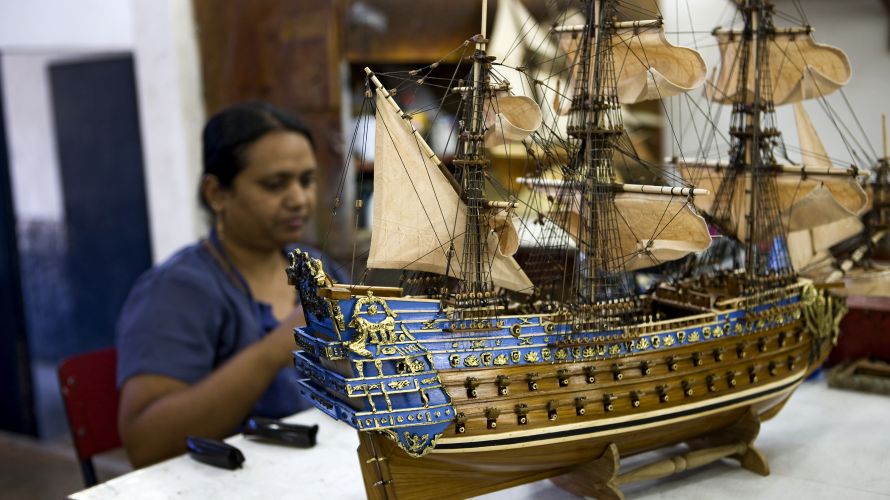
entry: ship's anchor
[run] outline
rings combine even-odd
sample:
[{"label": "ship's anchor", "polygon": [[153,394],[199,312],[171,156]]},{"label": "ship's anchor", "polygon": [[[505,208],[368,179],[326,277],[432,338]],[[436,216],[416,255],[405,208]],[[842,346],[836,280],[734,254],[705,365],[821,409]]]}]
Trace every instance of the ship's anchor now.
[{"label": "ship's anchor", "polygon": [[[357,299],[354,308],[352,318],[348,326],[355,329],[356,333],[354,340],[344,345],[351,351],[361,356],[370,358],[374,355],[366,348],[367,343],[385,345],[393,344],[396,340],[395,329],[395,318],[397,314],[393,312],[384,299],[374,296],[373,292],[369,290],[367,296]],[[361,317],[363,307],[367,306],[365,314],[374,315],[379,313],[378,305],[383,308],[387,318],[375,323]]]}]

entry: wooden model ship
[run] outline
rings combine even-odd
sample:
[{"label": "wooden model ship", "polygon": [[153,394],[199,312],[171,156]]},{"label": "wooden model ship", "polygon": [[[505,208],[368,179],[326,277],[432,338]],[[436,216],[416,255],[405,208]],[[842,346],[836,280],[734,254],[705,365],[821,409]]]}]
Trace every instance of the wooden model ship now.
[{"label": "wooden model ship", "polygon": [[[777,186],[782,169],[774,159],[774,105],[833,91],[834,75],[804,61],[825,48],[812,42],[808,32],[773,28],[770,4],[762,0],[739,1],[742,29],[717,32],[726,62],[714,86],[714,99],[732,105],[731,156],[721,169],[707,169],[711,200],[703,209],[698,203],[710,193],[668,173],[665,186],[617,183],[612,163],[619,153],[628,154],[620,104],[688,92],[705,82],[705,64],[694,50],[671,46],[665,38],[661,21],[621,21],[617,1],[577,1],[584,22],[552,29],[567,61],[562,111],[568,115],[564,136],[545,125],[530,98],[512,95],[486,50],[485,28],[473,38],[470,76],[448,85],[461,102],[457,148],[451,169],[438,158],[377,77],[368,69],[369,93],[376,101],[375,197],[369,267],[404,270],[402,288],[332,282],[319,261],[297,250],[287,274],[299,291],[308,325],[295,333],[301,350],[294,355],[305,396],[326,413],[355,427],[360,433],[359,457],[369,498],[466,497],[548,477],[577,494],[620,498],[619,483],[666,474],[662,463],[619,476],[618,458],[686,441],[693,449],[667,471],[733,455],[745,467],[766,475],[767,463],[752,445],[761,421],[776,414],[794,389],[826,357],[844,306],[793,273],[786,243],[787,218]],[[720,261],[706,253],[695,274],[679,277],[644,294],[636,292],[627,273],[705,250],[710,242],[709,226],[698,210],[730,240],[743,258]],[[523,141],[521,157],[535,166],[521,182],[533,195],[522,202],[508,190],[501,200],[490,197],[487,149],[509,139]],[[807,46],[796,73],[783,70],[777,81],[771,47],[790,34]],[[518,264],[517,248],[530,238],[534,243]],[[523,205],[536,221],[516,217]],[[408,75],[423,84],[425,69]]]}]

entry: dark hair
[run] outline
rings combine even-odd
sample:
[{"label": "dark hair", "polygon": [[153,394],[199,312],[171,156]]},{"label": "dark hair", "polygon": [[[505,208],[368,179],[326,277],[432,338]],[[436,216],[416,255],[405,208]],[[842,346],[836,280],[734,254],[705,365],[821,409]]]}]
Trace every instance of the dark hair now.
[{"label": "dark hair", "polygon": [[[217,113],[208,120],[202,132],[203,154],[203,175],[214,175],[222,187],[230,188],[235,178],[247,165],[245,154],[250,145],[268,133],[276,131],[290,131],[304,136],[314,149],[315,144],[309,128],[299,119],[272,105],[264,102],[255,101],[232,106]],[[205,208],[210,209],[202,191],[199,199]]]}]

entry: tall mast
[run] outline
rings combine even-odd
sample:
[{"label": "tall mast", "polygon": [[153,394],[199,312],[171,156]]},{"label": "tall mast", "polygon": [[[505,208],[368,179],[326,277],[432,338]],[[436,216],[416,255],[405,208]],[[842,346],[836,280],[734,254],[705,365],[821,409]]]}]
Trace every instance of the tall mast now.
[{"label": "tall mast", "polygon": [[467,222],[463,248],[455,251],[462,251],[461,265],[461,281],[456,303],[463,319],[485,316],[494,305],[491,263],[487,242],[487,222],[488,203],[484,196],[485,175],[490,161],[486,157],[484,143],[484,100],[488,91],[488,67],[490,60],[486,53],[487,37],[487,0],[482,0],[482,18],[480,34],[475,37],[475,49],[473,57],[472,85],[464,93],[464,111],[460,125],[459,146],[453,163],[459,171],[461,194],[467,209]]},{"label": "tall mast", "polygon": [[625,268],[619,240],[617,217],[612,186],[614,182],[613,159],[615,143],[624,131],[617,91],[617,80],[612,55],[612,38],[615,28],[614,24],[615,6],[612,0],[587,0],[585,7],[587,18],[582,36],[581,53],[568,132],[576,141],[577,149],[569,170],[576,185],[581,186],[580,213],[582,223],[577,236],[578,250],[573,278],[574,302],[578,303],[579,322],[584,323],[595,322],[615,314],[614,308],[607,312],[593,305],[601,303],[625,302],[630,296],[625,283]]},{"label": "tall mast", "polygon": [[756,290],[773,282],[786,280],[793,276],[778,205],[778,197],[776,184],[777,164],[774,157],[773,148],[779,133],[776,127],[775,110],[771,88],[768,44],[775,31],[772,21],[772,7],[767,0],[741,0],[739,6],[744,23],[738,55],[738,89],[749,89],[748,81],[753,83],[753,96],[746,91],[738,92],[732,108],[730,136],[732,136],[729,168],[717,194],[713,216],[718,225],[731,226],[733,206],[738,184],[743,186],[745,216],[743,234],[735,235],[744,241],[746,286]]}]

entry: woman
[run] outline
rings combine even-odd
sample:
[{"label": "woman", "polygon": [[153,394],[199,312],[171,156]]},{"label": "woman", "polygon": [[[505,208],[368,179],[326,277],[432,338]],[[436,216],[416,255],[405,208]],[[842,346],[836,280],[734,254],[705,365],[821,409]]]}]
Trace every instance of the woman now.
[{"label": "woman", "polygon": [[136,283],[122,311],[118,326],[118,382],[120,389],[119,432],[131,461],[137,468],[184,452],[186,435],[220,438],[232,433],[248,415],[281,417],[308,407],[296,391],[296,374],[292,368],[293,328],[304,323],[294,288],[288,285],[284,271],[288,263],[285,251],[299,240],[316,206],[316,165],[311,134],[301,122],[266,104],[253,103],[228,108],[208,120],[203,133],[204,173],[200,188],[202,204],[211,211],[214,228],[209,238],[184,249],[159,266],[148,271]]}]

